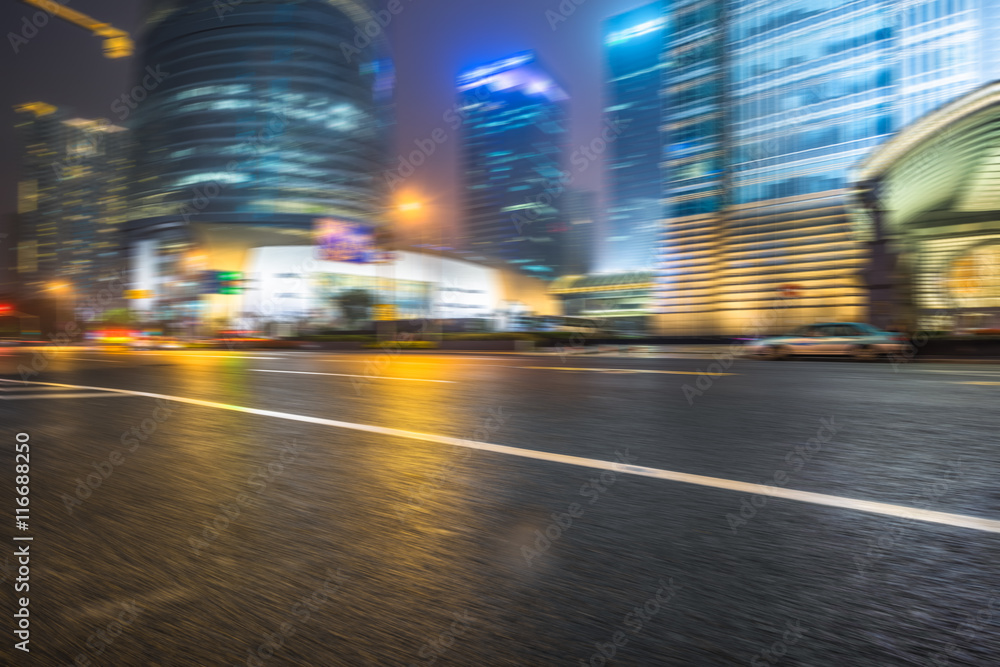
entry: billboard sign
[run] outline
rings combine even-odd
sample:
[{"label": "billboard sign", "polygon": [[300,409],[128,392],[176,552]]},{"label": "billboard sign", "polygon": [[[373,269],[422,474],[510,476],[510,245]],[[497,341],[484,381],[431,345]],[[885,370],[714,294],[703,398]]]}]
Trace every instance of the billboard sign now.
[{"label": "billboard sign", "polygon": [[319,260],[358,263],[372,263],[378,260],[374,236],[374,228],[367,225],[330,218],[319,218],[314,221],[314,231]]}]

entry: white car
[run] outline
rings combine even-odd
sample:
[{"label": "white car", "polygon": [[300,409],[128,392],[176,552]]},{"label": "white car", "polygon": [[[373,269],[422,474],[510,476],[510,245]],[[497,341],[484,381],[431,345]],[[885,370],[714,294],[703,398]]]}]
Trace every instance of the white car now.
[{"label": "white car", "polygon": [[869,360],[888,355],[899,354],[906,345],[908,339],[901,334],[884,331],[866,323],[831,322],[804,326],[790,334],[764,338],[746,343],[744,349],[748,356],[770,359],[782,359],[792,356],[851,356],[860,360]]}]

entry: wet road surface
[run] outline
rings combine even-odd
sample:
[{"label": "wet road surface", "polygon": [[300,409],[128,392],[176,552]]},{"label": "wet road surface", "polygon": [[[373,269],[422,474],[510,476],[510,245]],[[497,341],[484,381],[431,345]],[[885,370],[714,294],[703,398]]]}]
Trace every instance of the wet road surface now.
[{"label": "wet road surface", "polygon": [[[849,361],[729,362],[704,374],[712,360],[651,357],[190,351],[112,353],[76,348],[51,351],[0,349],[1,466],[12,516],[16,433],[30,435],[30,528],[22,533],[8,520],[8,546],[0,555],[8,630],[1,654],[6,665],[992,665],[1000,663],[1000,454],[996,434],[1000,365],[866,364]],[[30,543],[30,655],[13,649],[15,548]]]}]

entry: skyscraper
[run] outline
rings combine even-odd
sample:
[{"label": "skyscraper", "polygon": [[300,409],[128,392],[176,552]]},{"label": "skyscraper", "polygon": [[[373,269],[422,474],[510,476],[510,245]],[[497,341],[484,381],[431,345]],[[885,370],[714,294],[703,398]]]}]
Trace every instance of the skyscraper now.
[{"label": "skyscraper", "polygon": [[562,237],[568,229],[561,213],[567,180],[563,167],[566,137],[566,94],[529,52],[518,54],[462,72],[457,81],[463,135],[462,158],[466,242],[468,249],[498,257],[526,274],[545,279],[559,276]]},{"label": "skyscraper", "polygon": [[198,270],[244,271],[242,260],[250,249],[263,246],[310,245],[327,219],[369,232],[383,220],[386,206],[382,173],[386,163],[393,81],[391,65],[382,47],[382,29],[361,0],[266,0],[228,3],[205,0],[155,0],[142,43],[138,85],[113,107],[133,127],[138,148],[127,232],[133,259],[133,286],[154,291],[160,313],[165,303],[179,306],[169,317],[204,317],[198,306],[207,300],[218,318],[234,311],[229,300],[199,296]]},{"label": "skyscraper", "polygon": [[71,286],[79,296],[100,290],[103,283],[113,280],[122,258],[120,233],[125,219],[129,158],[128,131],[103,119],[81,119],[51,105],[37,102],[19,106],[17,128],[24,147],[18,193],[18,279],[22,298],[34,298],[57,282]]},{"label": "skyscraper", "polygon": [[622,130],[608,145],[608,237],[602,245],[601,268],[606,271],[653,269],[659,229],[662,222],[663,182],[660,174],[664,141],[662,136],[664,71],[662,61],[667,36],[665,3],[656,2],[607,19],[604,24],[605,65],[607,73],[605,115],[613,119]]},{"label": "skyscraper", "polygon": [[666,198],[664,209],[665,220],[657,253],[659,308],[668,311],[672,317],[665,323],[674,330],[703,331],[712,328],[717,299],[714,282],[716,273],[719,214],[723,206],[725,149],[725,83],[724,38],[722,16],[726,0],[681,0],[671,4],[668,24],[669,36],[666,47],[666,97],[663,108],[666,137],[665,168],[662,173]]},{"label": "skyscraper", "polygon": [[[866,248],[852,238],[852,199],[847,188],[851,171],[869,152],[905,124],[993,76],[988,65],[996,62],[997,11],[985,0],[882,1],[869,3],[812,2],[805,6],[729,0],[725,2],[681,2],[671,5],[667,115],[670,143],[667,175],[668,207],[658,277],[662,329],[672,332],[699,331],[740,332],[765,319],[775,327],[819,319],[842,320],[866,319]],[[704,49],[702,56],[685,58],[690,42]],[[766,318],[779,304],[786,316]]]},{"label": "skyscraper", "polygon": [[563,275],[586,275],[594,271],[597,246],[597,201],[596,192],[573,189],[569,189],[564,196],[565,204],[561,210],[567,227],[562,244],[562,254],[561,267]]}]

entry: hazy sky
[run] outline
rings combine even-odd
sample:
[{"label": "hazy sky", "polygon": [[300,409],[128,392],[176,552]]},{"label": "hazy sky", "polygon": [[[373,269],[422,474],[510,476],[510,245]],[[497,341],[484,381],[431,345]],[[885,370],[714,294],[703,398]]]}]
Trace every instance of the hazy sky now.
[{"label": "hazy sky", "polygon": [[[565,20],[553,24],[547,11],[558,12],[561,0],[402,0],[403,10],[392,18],[386,29],[396,67],[397,154],[413,150],[413,141],[428,137],[437,127],[448,131],[448,138],[405,185],[429,205],[424,212],[429,222],[450,225],[459,219],[456,149],[459,139],[442,117],[455,101],[454,80],[460,70],[519,51],[533,49],[570,95],[571,146],[587,143],[600,134],[603,69],[599,23],[606,17],[646,4],[648,0],[585,0],[577,7],[569,0],[562,0],[562,6],[576,8]],[[0,4],[0,25],[4,34],[0,112],[0,215],[4,228],[16,207],[16,183],[21,150],[13,131],[13,105],[36,100],[74,109],[78,116],[116,118],[109,108],[129,87],[135,59],[110,60],[103,58],[100,39],[77,27],[59,20],[50,21],[15,54],[8,35],[22,33],[22,20],[37,10],[16,0],[6,0]],[[143,3],[139,0],[70,0],[71,7],[137,35],[139,31]],[[588,169],[573,185],[588,189],[599,189],[600,170]],[[372,0],[372,9],[383,9],[389,0]]]}]

